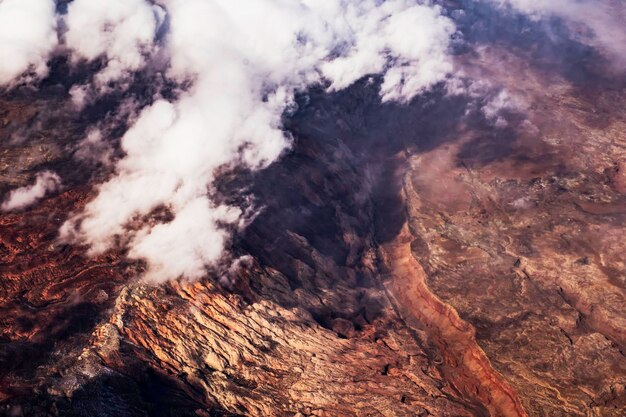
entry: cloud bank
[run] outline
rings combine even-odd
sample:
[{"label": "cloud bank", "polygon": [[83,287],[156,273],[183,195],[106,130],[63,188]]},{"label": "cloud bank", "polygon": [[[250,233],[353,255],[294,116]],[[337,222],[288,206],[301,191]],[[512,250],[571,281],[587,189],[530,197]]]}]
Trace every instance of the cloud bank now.
[{"label": "cloud bank", "polygon": [[49,171],[44,171],[38,174],[37,174],[35,182],[33,185],[22,187],[11,191],[0,207],[4,211],[8,211],[22,209],[32,205],[45,196],[49,192],[57,190],[61,184],[61,179],[56,173]]},{"label": "cloud bank", "polygon": [[[87,245],[93,255],[117,246],[126,246],[130,258],[146,260],[146,278],[157,282],[177,277],[196,278],[221,259],[232,229],[245,226],[248,216],[241,208],[218,205],[209,197],[218,171],[238,166],[256,170],[275,162],[290,145],[291,140],[280,124],[283,114],[294,107],[294,94],[315,85],[325,85],[329,91],[342,90],[367,75],[380,75],[380,100],[406,102],[438,83],[450,79],[453,63],[449,49],[456,27],[431,0],[74,0],[67,5],[67,12],[56,16],[54,0],[0,0],[0,56],[12,58],[0,61],[0,86],[46,76],[48,60],[53,53],[67,53],[71,63],[89,62],[99,69],[87,83],[70,88],[71,102],[78,111],[114,90],[123,92],[125,111],[98,122],[77,146],[73,155],[83,162],[115,167],[112,177],[98,187],[97,197],[62,227],[61,239]],[[625,10],[614,1],[568,0],[483,0],[506,6],[537,19],[555,15],[586,29],[575,35],[604,50],[626,68],[626,58],[622,53],[626,32],[614,14]],[[40,174],[34,186],[14,191],[1,208],[25,207],[59,185],[60,179],[50,172]],[[481,108],[486,118],[497,126],[507,125],[500,113],[513,105],[509,96],[501,93]],[[121,139],[122,158],[116,161],[108,137],[112,125],[120,125],[120,116],[129,127]],[[147,91],[156,92],[147,102],[128,89],[137,73],[155,81]],[[167,216],[154,215],[165,210]]]},{"label": "cloud bank", "polygon": [[48,70],[47,63],[49,56],[57,45],[57,34],[56,30],[57,20],[55,13],[55,2],[51,0],[0,0],[0,86],[10,85],[23,78],[40,78],[46,75]]},{"label": "cloud bank", "polygon": [[[105,139],[113,120],[100,120],[74,150],[77,160],[104,165],[114,164],[113,177],[99,186],[97,196],[61,228],[61,239],[87,245],[93,255],[117,246],[126,246],[130,258],[147,261],[146,278],[157,282],[177,277],[198,278],[221,259],[232,230],[244,226],[248,217],[241,208],[216,204],[210,197],[217,171],[239,166],[257,171],[276,161],[292,141],[280,123],[285,112],[293,108],[295,94],[314,85],[325,85],[329,91],[342,90],[367,75],[380,75],[380,100],[405,102],[450,77],[454,64],[449,50],[455,26],[431,0],[108,0],[73,0],[63,15],[55,15],[54,0],[0,0],[0,54],[14,58],[0,64],[0,84],[8,85],[24,79],[24,73],[36,78],[46,75],[48,58],[55,50],[68,54],[71,63],[97,62],[98,71],[87,84],[73,86],[70,92],[73,105],[79,110],[113,90],[124,91],[128,129],[121,139],[122,158],[113,162],[113,149]],[[617,5],[587,0],[486,0],[511,7],[534,18],[558,16],[589,28],[591,41],[620,58],[625,32],[610,15]],[[3,206],[15,208],[41,197],[60,181],[50,176],[38,178],[36,185],[17,191]],[[133,97],[128,88],[136,72],[156,80],[149,91],[156,91],[146,107],[146,98]],[[511,103],[508,97],[500,94],[481,109],[496,126],[507,125],[499,113]],[[176,91],[168,93],[159,86],[164,79]],[[167,216],[154,215],[165,210]]]},{"label": "cloud bank", "polygon": [[[447,49],[455,27],[438,7],[407,0],[374,1],[256,0],[237,2],[222,0],[162,0],[157,5],[141,0],[107,2],[104,8],[86,0],[78,0],[68,9],[66,43],[81,59],[92,60],[106,55],[108,64],[94,83],[122,81],[130,73],[149,65],[159,66],[166,60],[166,78],[190,87],[181,90],[177,101],[159,99],[143,110],[120,141],[125,156],[117,162],[114,177],[99,187],[98,196],[62,227],[62,239],[88,244],[93,255],[109,249],[121,240],[128,248],[128,256],[147,261],[146,278],[156,282],[178,277],[195,278],[205,275],[207,267],[219,261],[229,238],[228,227],[240,227],[246,219],[240,208],[214,204],[209,195],[218,168],[238,166],[260,170],[275,161],[291,142],[281,127],[281,115],[293,105],[294,93],[323,82],[332,90],[343,89],[368,74],[382,74],[381,100],[407,101],[446,78],[453,65]],[[146,221],[131,229],[128,223],[147,218],[161,207],[172,213],[166,222]]]}]

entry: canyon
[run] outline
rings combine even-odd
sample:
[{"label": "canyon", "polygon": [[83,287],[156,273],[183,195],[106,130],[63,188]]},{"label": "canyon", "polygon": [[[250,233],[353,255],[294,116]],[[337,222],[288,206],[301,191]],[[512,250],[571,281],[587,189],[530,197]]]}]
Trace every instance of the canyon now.
[{"label": "canyon", "polygon": [[[85,247],[58,242],[58,231],[67,218],[94,198],[94,184],[107,175],[107,166],[85,175],[85,167],[62,151],[111,105],[104,101],[78,117],[64,106],[64,64],[61,59],[38,91],[25,88],[4,94],[0,101],[0,192],[29,183],[33,167],[51,167],[64,178],[64,187],[27,210],[0,213],[0,416],[333,416],[380,416],[623,417],[626,407],[626,77],[605,66],[588,47],[570,41],[554,44],[531,22],[523,21],[539,34],[523,36],[516,25],[497,22],[502,40],[455,56],[466,77],[489,81],[480,97],[455,93],[442,84],[405,104],[379,102],[379,79],[363,79],[342,92],[313,88],[297,97],[297,109],[283,121],[295,142],[281,160],[260,171],[225,170],[213,192],[215,200],[236,206],[247,196],[260,202],[258,212],[244,229],[235,233],[229,250],[238,261],[235,266],[211,270],[200,280],[177,279],[158,285],[141,280],[142,262],[129,260],[122,246],[91,257]],[[492,118],[485,108],[505,89],[515,101]],[[484,26],[464,28],[468,40],[490,31]],[[28,141],[9,141],[28,125]],[[141,79],[135,87],[149,97],[150,87]]]}]

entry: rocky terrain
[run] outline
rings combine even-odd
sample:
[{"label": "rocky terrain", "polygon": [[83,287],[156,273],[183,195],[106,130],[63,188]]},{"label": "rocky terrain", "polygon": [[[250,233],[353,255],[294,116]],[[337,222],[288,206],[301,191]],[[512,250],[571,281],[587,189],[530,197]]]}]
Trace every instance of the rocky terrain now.
[{"label": "rocky terrain", "polygon": [[[213,272],[200,281],[178,280],[156,286],[137,279],[145,265],[127,260],[122,248],[91,258],[81,246],[62,244],[56,239],[63,221],[94,197],[93,182],[107,175],[106,166],[90,171],[63,152],[83,132],[86,122],[109,110],[105,102],[78,116],[63,106],[63,80],[35,90],[23,89],[5,94],[0,103],[0,192],[30,182],[35,168],[52,167],[70,181],[59,191],[30,209],[0,214],[0,415],[13,416],[475,416],[623,416],[626,411],[626,97],[626,79],[597,60],[587,47],[576,43],[552,44],[541,34],[523,37],[515,25],[485,19],[464,29],[468,40],[477,43],[491,29],[502,31],[501,41],[458,53],[457,60],[467,78],[490,81],[480,96],[452,93],[442,85],[407,104],[380,104],[376,84],[365,81],[336,94],[314,89],[299,99],[299,108],[284,124],[296,139],[292,150],[275,164],[259,172],[226,172],[215,197],[236,204],[242,189],[264,204],[256,218],[233,240],[231,251],[242,258],[236,268]],[[512,98],[495,119],[487,109],[503,88]],[[28,139],[9,141],[27,127]]]}]

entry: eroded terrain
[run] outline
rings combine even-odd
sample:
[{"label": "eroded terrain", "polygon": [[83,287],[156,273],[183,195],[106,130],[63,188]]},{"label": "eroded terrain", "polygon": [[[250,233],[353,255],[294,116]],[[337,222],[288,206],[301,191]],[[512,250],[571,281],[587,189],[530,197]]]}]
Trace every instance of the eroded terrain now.
[{"label": "eroded terrain", "polygon": [[[339,94],[313,90],[285,126],[295,137],[294,149],[279,162],[259,173],[225,176],[219,198],[235,202],[242,181],[264,207],[232,244],[231,252],[244,257],[239,267],[195,282],[175,281],[157,286],[138,281],[143,265],[127,261],[121,248],[91,259],[82,247],[58,243],[58,230],[66,218],[94,197],[92,182],[107,173],[102,166],[85,176],[85,166],[65,159],[64,151],[83,131],[84,121],[58,105],[59,95],[51,86],[36,102],[25,91],[0,102],[0,178],[2,190],[29,183],[38,168],[53,167],[71,181],[31,209],[0,214],[0,414],[15,416],[455,416],[622,416],[626,407],[626,264],[626,133],[626,82],[600,65],[581,63],[577,48],[555,56],[548,46],[511,48],[506,38],[501,42],[457,56],[464,73],[473,80],[489,80],[479,96],[452,94],[443,86],[405,105],[379,103],[375,84],[363,82]],[[494,118],[484,109],[504,89],[512,102]],[[31,126],[32,138],[18,139],[20,125]]]}]

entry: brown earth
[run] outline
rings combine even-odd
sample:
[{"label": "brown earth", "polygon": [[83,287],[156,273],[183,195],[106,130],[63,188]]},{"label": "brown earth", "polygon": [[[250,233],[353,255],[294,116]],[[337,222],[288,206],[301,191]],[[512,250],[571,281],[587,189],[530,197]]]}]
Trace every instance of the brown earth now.
[{"label": "brown earth", "polygon": [[[404,107],[377,104],[376,92],[361,85],[333,96],[313,92],[311,104],[288,125],[297,139],[292,153],[254,179],[252,190],[267,207],[232,245],[233,254],[249,257],[236,272],[212,273],[198,282],[175,281],[156,287],[138,281],[143,265],[126,261],[122,248],[88,259],[83,248],[57,243],[57,230],[70,213],[81,208],[93,194],[92,183],[69,182],[65,189],[26,211],[0,214],[0,413],[9,416],[450,416],[623,416],[626,409],[626,236],[626,90],[622,81],[600,85],[529,63],[531,53],[493,46],[458,58],[468,76],[489,81],[492,89],[505,88],[518,104],[502,113],[506,126],[480,117],[482,102],[433,94]],[[60,148],[70,141],[62,113],[51,123],[44,122],[36,142],[1,145],[0,174],[3,189],[28,183],[39,166],[76,172],[62,163]],[[42,103],[0,102],[2,138],[16,134],[16,125],[40,116]],[[230,198],[226,179],[222,199]]]}]

